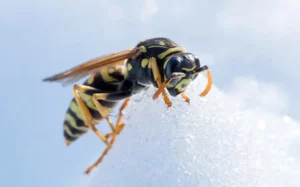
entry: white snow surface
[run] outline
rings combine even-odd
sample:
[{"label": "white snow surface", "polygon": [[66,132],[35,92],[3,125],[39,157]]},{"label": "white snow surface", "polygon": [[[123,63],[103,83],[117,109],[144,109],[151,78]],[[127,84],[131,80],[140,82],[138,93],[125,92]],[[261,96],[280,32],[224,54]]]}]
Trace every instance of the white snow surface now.
[{"label": "white snow surface", "polygon": [[108,187],[223,187],[289,187],[300,186],[300,175],[299,160],[295,159],[297,152],[293,151],[299,147],[299,141],[294,141],[300,136],[299,124],[287,116],[276,114],[263,110],[248,109],[243,107],[241,100],[223,93],[214,86],[209,94],[203,98],[199,97],[200,92],[204,89],[207,80],[204,76],[200,75],[188,88],[187,93],[191,99],[190,105],[184,102],[180,96],[172,99],[173,107],[168,110],[161,97],[154,102],[151,95],[155,92],[154,88],[133,97],[125,112],[125,119],[126,125],[122,133],[118,136],[112,149],[97,169],[92,172],[87,186]]}]

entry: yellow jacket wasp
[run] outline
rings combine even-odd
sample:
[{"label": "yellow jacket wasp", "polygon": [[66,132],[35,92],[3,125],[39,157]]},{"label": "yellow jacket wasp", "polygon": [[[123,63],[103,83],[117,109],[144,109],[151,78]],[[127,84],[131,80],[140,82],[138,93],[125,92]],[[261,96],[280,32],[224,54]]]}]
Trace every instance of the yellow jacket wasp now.
[{"label": "yellow jacket wasp", "polygon": [[[207,66],[200,66],[200,61],[196,56],[191,53],[185,52],[181,47],[171,40],[167,38],[153,38],[138,43],[135,48],[122,51],[99,57],[86,62],[69,70],[44,79],[44,81],[58,81],[66,83],[72,83],[90,74],[90,77],[82,84],[75,84],[73,87],[73,93],[74,97],[71,101],[68,109],[67,109],[63,127],[65,140],[66,144],[69,145],[90,129],[107,145],[107,147],[97,161],[85,171],[88,173],[99,164],[110,149],[115,141],[115,137],[121,132],[125,124],[121,122],[122,118],[122,112],[127,105],[131,96],[147,88],[152,85],[158,89],[153,96],[153,99],[157,99],[161,95],[169,108],[172,104],[166,92],[166,89],[171,96],[176,96],[180,94],[185,101],[189,103],[189,99],[185,94],[186,87],[197,77],[199,72],[207,71],[208,82],[205,89],[199,96],[205,96],[211,88],[212,82],[212,78]],[[105,119],[111,128],[112,132],[105,135],[98,131],[95,126],[101,119]],[[109,118],[109,114],[118,103],[118,102],[124,100],[120,108],[115,126]]]}]

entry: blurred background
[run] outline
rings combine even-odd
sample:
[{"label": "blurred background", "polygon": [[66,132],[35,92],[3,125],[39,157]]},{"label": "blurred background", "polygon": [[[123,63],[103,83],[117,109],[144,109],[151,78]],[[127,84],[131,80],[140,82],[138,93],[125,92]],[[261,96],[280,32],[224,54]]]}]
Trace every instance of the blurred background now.
[{"label": "blurred background", "polygon": [[[211,68],[215,87],[243,101],[244,107],[268,111],[275,115],[286,115],[296,121],[300,120],[298,112],[300,90],[298,85],[300,76],[299,69],[300,12],[299,14],[300,2],[295,0],[265,0],[225,1],[170,0],[166,1],[148,0],[139,1],[103,0],[74,1],[62,0],[43,1],[29,0],[25,1],[7,0],[0,0],[0,56],[1,60],[0,113],[2,124],[0,140],[1,151],[0,168],[0,186],[74,186],[84,176],[83,171],[101,152],[104,147],[95,135],[89,133],[70,147],[64,146],[62,122],[72,95],[71,86],[63,87],[59,84],[42,83],[42,79],[90,59],[101,55],[133,47],[141,40],[153,37],[168,37],[199,57],[202,64],[206,64]],[[300,156],[297,150],[293,150],[293,155]]]}]

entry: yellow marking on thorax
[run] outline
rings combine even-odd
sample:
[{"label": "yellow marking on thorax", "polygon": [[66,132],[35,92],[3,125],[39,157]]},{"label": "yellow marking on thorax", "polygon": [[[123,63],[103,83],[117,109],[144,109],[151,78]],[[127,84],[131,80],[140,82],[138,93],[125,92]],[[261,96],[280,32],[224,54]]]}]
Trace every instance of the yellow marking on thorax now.
[{"label": "yellow marking on thorax", "polygon": [[146,47],[144,46],[142,46],[141,51],[142,52],[146,53],[147,51]]},{"label": "yellow marking on thorax", "polygon": [[113,73],[115,70],[112,68],[108,68],[103,71],[101,71],[101,75],[104,81],[108,82],[112,82],[117,81],[119,80],[115,78],[111,76],[110,77],[110,73]]},{"label": "yellow marking on thorax", "polygon": [[75,119],[68,113],[66,113],[65,117],[66,121],[68,121],[72,127],[81,131],[86,132],[88,129],[88,127],[82,126],[77,126]]},{"label": "yellow marking on thorax", "polygon": [[159,44],[160,45],[164,46],[165,44],[165,42],[164,41],[160,41]]},{"label": "yellow marking on thorax", "polygon": [[74,138],[78,138],[82,135],[80,134],[73,134],[69,128],[65,125],[63,125],[64,131],[70,136]]},{"label": "yellow marking on thorax", "polygon": [[167,46],[157,45],[152,45],[147,47],[150,49],[153,48],[169,48]]},{"label": "yellow marking on thorax", "polygon": [[193,80],[189,79],[181,79],[181,81],[177,84],[175,88],[181,92],[184,91],[185,88],[182,87],[183,84],[188,84]]},{"label": "yellow marking on thorax", "polygon": [[168,55],[174,52],[184,52],[184,50],[183,49],[179,47],[174,47],[176,48],[171,48],[160,54],[158,56],[159,59],[163,59],[164,58]]},{"label": "yellow marking on thorax", "polygon": [[141,65],[143,68],[147,68],[146,67],[149,63],[149,59],[146,58],[142,60]]},{"label": "yellow marking on thorax", "polygon": [[154,78],[157,83],[158,87],[162,82],[161,74],[160,74],[156,59],[157,58],[151,57],[150,60],[150,62],[153,73]]},{"label": "yellow marking on thorax", "polygon": [[133,68],[131,64],[129,63],[127,63],[127,70],[129,71]]}]

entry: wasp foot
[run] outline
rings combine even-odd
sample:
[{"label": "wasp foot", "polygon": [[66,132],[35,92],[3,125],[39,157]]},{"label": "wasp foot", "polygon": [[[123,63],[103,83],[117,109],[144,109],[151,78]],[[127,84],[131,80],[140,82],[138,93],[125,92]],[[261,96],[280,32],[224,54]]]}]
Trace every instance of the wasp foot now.
[{"label": "wasp foot", "polygon": [[102,161],[105,156],[109,151],[114,143],[116,135],[116,134],[117,133],[113,132],[106,135],[107,140],[108,139],[111,138],[111,140],[109,144],[108,144],[106,148],[103,152],[101,156],[99,158],[94,164],[90,166],[86,169],[85,174],[87,174],[91,173],[91,171],[97,167]]},{"label": "wasp foot", "polygon": [[172,105],[172,103],[169,98],[166,92],[165,91],[164,89],[162,92],[162,94],[163,98],[165,103],[166,103],[168,108],[170,108]]},{"label": "wasp foot", "polygon": [[181,96],[184,100],[186,102],[189,104],[190,104],[190,98],[184,93],[182,93]]}]

